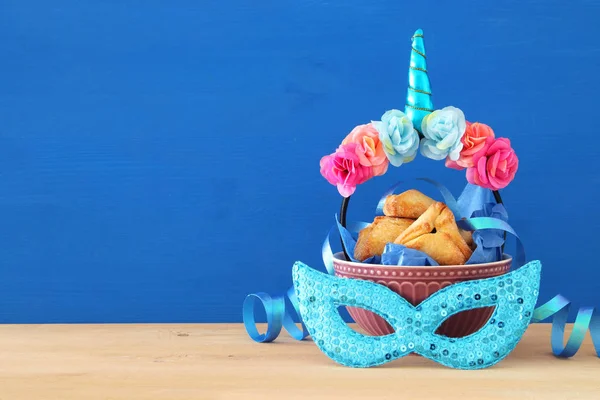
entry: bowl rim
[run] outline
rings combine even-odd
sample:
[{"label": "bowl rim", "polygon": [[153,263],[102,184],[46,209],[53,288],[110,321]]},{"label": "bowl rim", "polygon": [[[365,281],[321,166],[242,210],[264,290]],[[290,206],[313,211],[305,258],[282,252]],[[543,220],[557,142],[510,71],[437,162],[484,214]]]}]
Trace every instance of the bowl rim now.
[{"label": "bowl rim", "polygon": [[459,269],[473,269],[484,268],[497,267],[512,263],[513,258],[509,254],[503,253],[502,260],[489,263],[470,264],[460,265],[429,266],[411,266],[395,265],[373,264],[349,261],[345,260],[343,252],[338,252],[333,255],[335,269],[335,262],[346,265],[361,268],[375,268],[392,269],[396,268],[401,269],[444,269],[448,268]]}]

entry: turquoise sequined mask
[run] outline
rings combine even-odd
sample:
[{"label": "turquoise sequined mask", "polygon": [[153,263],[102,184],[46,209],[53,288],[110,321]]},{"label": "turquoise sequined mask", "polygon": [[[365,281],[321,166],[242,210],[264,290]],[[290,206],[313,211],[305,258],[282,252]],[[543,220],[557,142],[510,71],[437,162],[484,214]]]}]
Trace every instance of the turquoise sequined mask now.
[{"label": "turquoise sequined mask", "polygon": [[[293,280],[302,319],[314,341],[325,354],[338,363],[353,367],[369,367],[384,364],[412,353],[416,353],[446,366],[461,369],[481,369],[495,364],[507,356],[520,340],[530,322],[537,299],[541,272],[541,262],[532,261],[513,272],[497,277],[454,284],[436,292],[416,307],[386,287],[369,281],[336,277],[319,272],[298,261],[293,268]],[[493,314],[484,327],[469,336],[458,338],[451,338],[435,334],[438,327],[453,314],[481,307],[495,307]],[[341,306],[347,306],[363,308],[381,316],[395,329],[393,334],[378,337],[360,334],[346,324],[336,309]]]}]

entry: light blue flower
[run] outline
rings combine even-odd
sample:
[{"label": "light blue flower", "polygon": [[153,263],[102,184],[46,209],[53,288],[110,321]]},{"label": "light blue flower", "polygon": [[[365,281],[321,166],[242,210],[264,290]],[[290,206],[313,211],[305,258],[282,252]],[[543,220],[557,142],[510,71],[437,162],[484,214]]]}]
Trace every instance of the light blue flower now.
[{"label": "light blue flower", "polygon": [[419,145],[419,138],[418,134],[414,128],[411,120],[401,111],[393,109],[385,112],[380,121],[373,121],[373,125],[378,132],[386,156],[392,165],[398,167],[405,163],[412,161],[416,156]]},{"label": "light blue flower", "polygon": [[435,160],[441,160],[447,157],[454,161],[458,159],[463,146],[461,139],[465,132],[466,128],[466,122],[464,114],[460,109],[450,106],[442,109],[434,111],[426,116],[422,121],[421,130],[424,136],[421,140],[421,152],[423,156]]}]

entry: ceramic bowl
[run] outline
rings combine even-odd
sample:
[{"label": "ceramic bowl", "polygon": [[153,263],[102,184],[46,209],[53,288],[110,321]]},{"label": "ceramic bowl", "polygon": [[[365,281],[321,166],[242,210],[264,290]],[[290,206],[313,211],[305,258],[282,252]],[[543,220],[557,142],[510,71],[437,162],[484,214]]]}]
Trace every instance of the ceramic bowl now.
[{"label": "ceramic bowl", "polygon": [[[340,277],[368,280],[386,286],[416,306],[429,296],[441,289],[452,284],[464,281],[493,277],[505,274],[510,270],[512,258],[506,254],[501,261],[490,263],[469,265],[424,267],[379,265],[359,263],[346,261],[342,252],[335,254],[333,262],[336,275]],[[493,313],[493,306],[460,312],[447,319],[438,329],[436,333],[450,337],[461,337],[466,336],[482,328]],[[394,332],[392,328],[384,319],[373,313],[360,308],[347,307],[349,313],[359,326],[369,334],[375,336],[387,335]]]}]

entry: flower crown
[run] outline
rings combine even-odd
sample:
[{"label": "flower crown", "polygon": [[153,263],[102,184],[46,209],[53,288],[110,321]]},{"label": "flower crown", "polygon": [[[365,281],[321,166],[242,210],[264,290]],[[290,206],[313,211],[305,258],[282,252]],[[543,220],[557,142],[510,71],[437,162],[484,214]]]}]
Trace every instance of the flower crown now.
[{"label": "flower crown", "polygon": [[445,160],[446,167],[466,171],[466,178],[469,183],[495,191],[506,187],[514,178],[518,168],[518,158],[512,147],[509,139],[495,136],[494,131],[486,124],[467,121],[463,112],[458,108],[450,106],[435,111],[431,98],[431,88],[426,66],[426,57],[422,30],[418,29],[413,36],[409,72],[409,82],[404,112],[394,109],[385,112],[379,121],[357,126],[349,133],[334,153],[323,157],[320,161],[320,171],[330,184],[335,185],[343,197],[350,197],[359,185],[374,177],[383,175],[387,172],[389,164],[398,167],[415,159],[419,148],[422,155],[433,160]]}]

